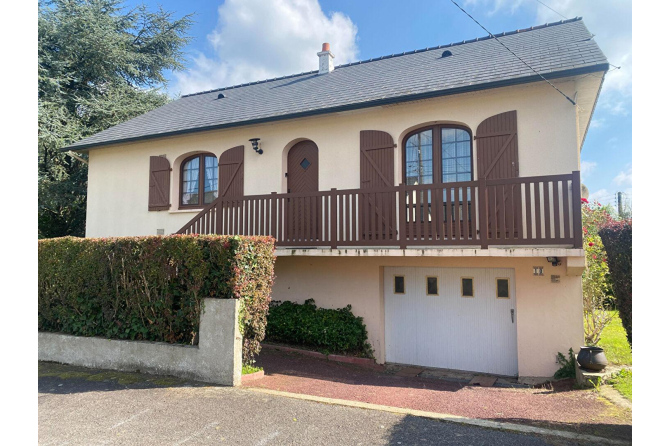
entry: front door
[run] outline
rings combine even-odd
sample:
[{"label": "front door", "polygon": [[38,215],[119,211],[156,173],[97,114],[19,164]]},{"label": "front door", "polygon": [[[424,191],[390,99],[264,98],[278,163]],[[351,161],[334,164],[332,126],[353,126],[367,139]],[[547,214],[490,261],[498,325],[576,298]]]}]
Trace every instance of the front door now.
[{"label": "front door", "polygon": [[322,198],[315,193],[319,191],[318,178],[318,148],[313,141],[306,140],[297,143],[289,150],[287,158],[287,192],[297,196],[289,198],[286,221],[288,239],[297,242],[307,242],[321,239],[320,212],[322,208],[321,202]]}]

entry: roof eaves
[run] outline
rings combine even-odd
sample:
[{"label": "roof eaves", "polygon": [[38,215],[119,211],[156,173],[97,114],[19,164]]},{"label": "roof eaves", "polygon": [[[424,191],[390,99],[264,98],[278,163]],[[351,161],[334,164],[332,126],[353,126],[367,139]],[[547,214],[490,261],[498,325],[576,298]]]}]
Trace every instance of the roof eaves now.
[{"label": "roof eaves", "polygon": [[419,100],[470,92],[543,81],[542,77],[550,79],[573,76],[598,72],[608,72],[609,64],[605,63],[572,69],[544,73],[542,76],[534,75],[454,88],[438,90],[403,96],[354,103],[341,106],[311,110],[283,115],[279,115],[243,121],[192,128],[180,130],[120,139],[105,142],[66,146],[60,151],[80,151],[112,145],[158,138],[236,127],[259,124],[276,121],[301,118],[312,116],[374,107],[379,106]]}]

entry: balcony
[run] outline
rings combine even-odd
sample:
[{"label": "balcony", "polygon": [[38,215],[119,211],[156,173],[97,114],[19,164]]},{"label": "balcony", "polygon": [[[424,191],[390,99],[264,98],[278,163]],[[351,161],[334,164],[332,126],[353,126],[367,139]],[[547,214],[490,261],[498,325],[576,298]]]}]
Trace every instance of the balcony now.
[{"label": "balcony", "polygon": [[183,234],[273,235],[278,247],[313,248],[377,247],[405,249],[409,247],[466,247],[513,246],[582,248],[580,179],[579,171],[570,174],[410,186],[402,185],[384,188],[319,191],[310,193],[296,193],[217,198],[176,233]]}]

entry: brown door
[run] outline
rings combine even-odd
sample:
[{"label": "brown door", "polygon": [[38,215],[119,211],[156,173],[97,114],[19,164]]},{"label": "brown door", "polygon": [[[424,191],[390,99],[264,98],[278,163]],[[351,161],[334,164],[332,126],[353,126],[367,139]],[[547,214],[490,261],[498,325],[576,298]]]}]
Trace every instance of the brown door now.
[{"label": "brown door", "polygon": [[[489,117],[478,126],[476,135],[478,176],[480,179],[493,180],[519,177],[517,125],[517,112],[514,110]],[[521,194],[519,185],[500,185],[487,188],[488,194],[488,211],[489,217],[488,228],[496,227],[495,235],[490,228],[489,238],[514,238],[519,236],[521,208]],[[500,228],[507,228],[501,232]]]},{"label": "brown door", "polygon": [[311,193],[319,191],[318,178],[318,148],[314,142],[309,140],[296,143],[289,151],[287,157],[287,193],[296,194],[300,196],[288,198],[286,226],[289,240],[299,242],[307,242],[321,239],[321,224],[320,212],[322,208],[321,198]]},{"label": "brown door", "polygon": [[360,183],[362,199],[359,203],[359,223],[363,240],[379,240],[396,239],[396,210],[395,193],[389,192],[365,192],[371,190],[393,187],[394,175],[394,143],[391,135],[383,131],[363,130],[360,134]]}]

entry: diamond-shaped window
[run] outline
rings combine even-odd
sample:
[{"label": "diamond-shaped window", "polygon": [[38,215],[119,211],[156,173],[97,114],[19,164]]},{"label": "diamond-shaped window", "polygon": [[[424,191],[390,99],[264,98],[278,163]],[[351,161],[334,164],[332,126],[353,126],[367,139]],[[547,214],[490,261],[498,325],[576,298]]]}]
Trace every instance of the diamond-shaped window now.
[{"label": "diamond-shaped window", "polygon": [[300,166],[305,170],[312,164],[305,158],[301,161]]}]

